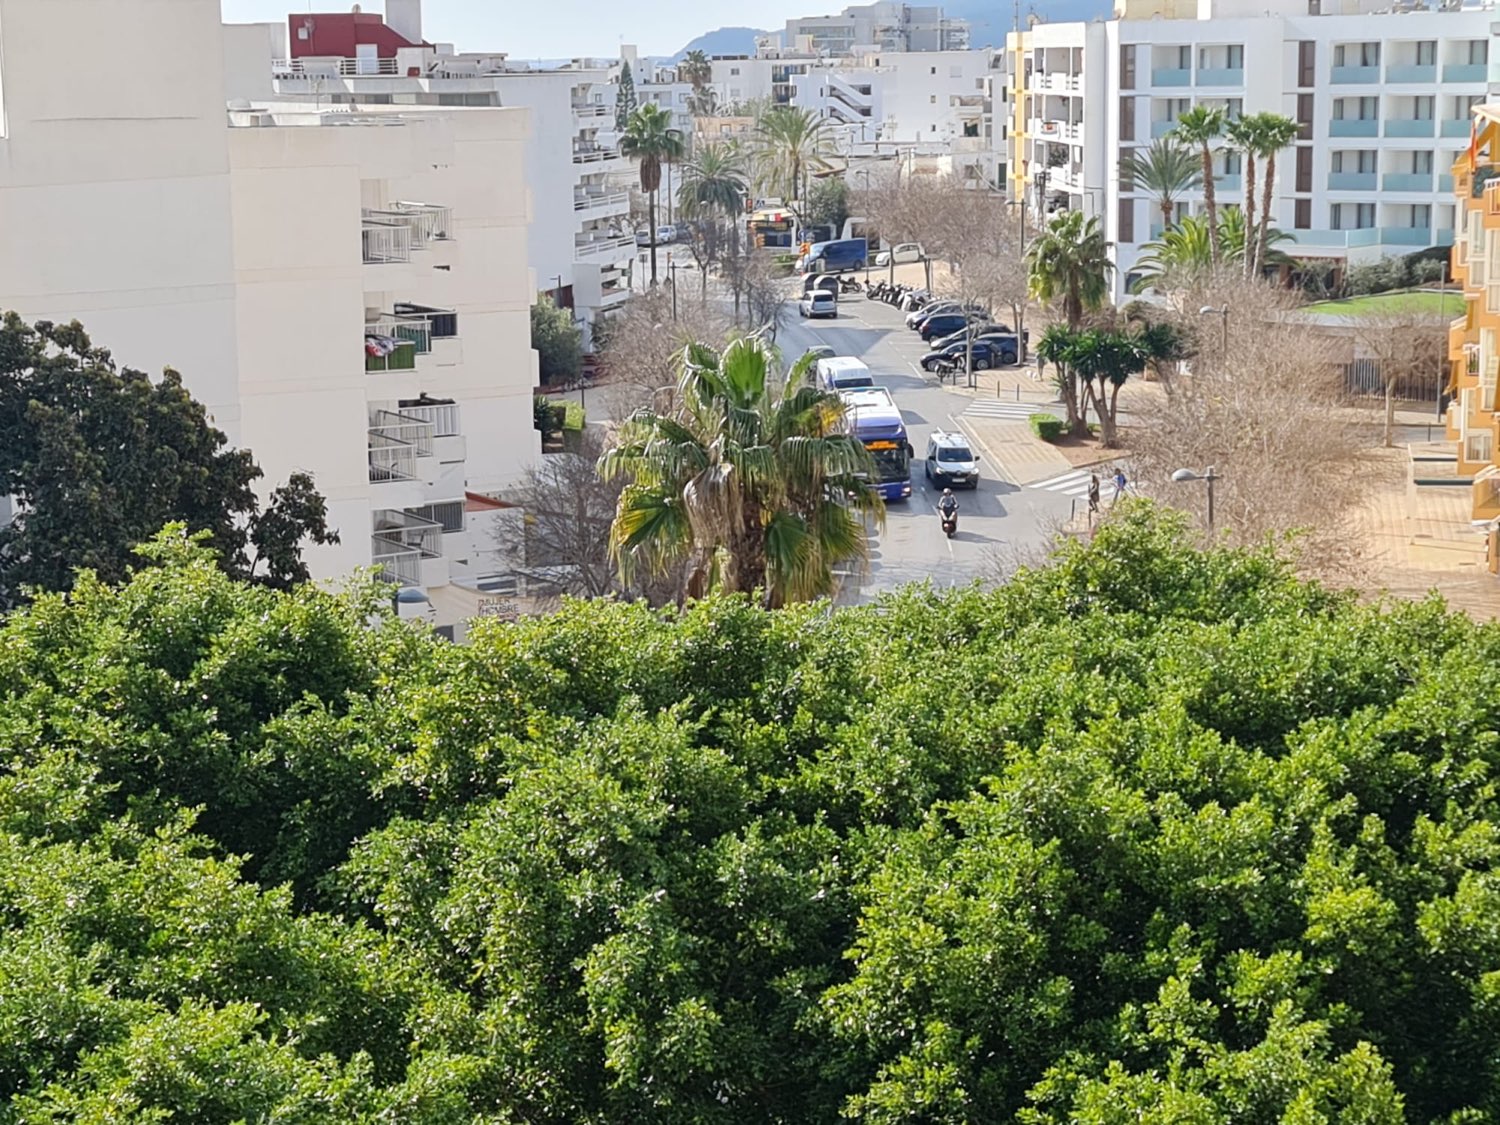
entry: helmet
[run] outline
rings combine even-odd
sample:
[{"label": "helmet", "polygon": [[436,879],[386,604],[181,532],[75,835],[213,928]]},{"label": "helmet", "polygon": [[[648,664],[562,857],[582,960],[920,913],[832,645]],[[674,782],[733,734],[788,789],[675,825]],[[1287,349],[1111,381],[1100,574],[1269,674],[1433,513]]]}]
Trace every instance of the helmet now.
[{"label": "helmet", "polygon": [[945,496],[951,496],[952,492],[951,488],[945,488],[943,494]]}]

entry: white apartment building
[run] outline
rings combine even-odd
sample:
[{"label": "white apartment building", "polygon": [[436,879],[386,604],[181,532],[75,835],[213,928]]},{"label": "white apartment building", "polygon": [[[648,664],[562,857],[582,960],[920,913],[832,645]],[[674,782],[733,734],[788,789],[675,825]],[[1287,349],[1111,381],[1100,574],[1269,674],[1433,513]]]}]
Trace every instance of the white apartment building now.
[{"label": "white apartment building", "polygon": [[[628,301],[635,250],[626,177],[631,165],[618,152],[614,118],[615,95],[610,62],[581,59],[550,69],[515,61],[503,54],[457,53],[450,44],[427,44],[422,37],[421,0],[387,5],[387,17],[350,13],[289,16],[286,28],[252,24],[261,50],[275,97],[301,99],[314,98],[333,105],[520,107],[530,112],[525,158],[532,209],[526,256],[537,285],[573,311],[587,341],[596,320]],[[314,28],[305,39],[300,34],[309,20]],[[255,67],[236,67],[253,78]],[[328,49],[352,54],[315,54]]]},{"label": "white apartment building", "polygon": [[781,42],[788,48],[807,51],[817,55],[843,56],[865,47],[898,52],[961,51],[969,47],[969,26],[965,20],[947,18],[941,6],[920,6],[884,0],[873,3],[846,7],[838,15],[805,17],[787,21]]},{"label": "white apartment building", "polygon": [[[249,449],[265,472],[267,491],[296,471],[311,472],[343,541],[306,552],[314,576],[330,580],[379,561],[392,581],[426,595],[438,625],[458,630],[475,609],[482,580],[502,568],[500,544],[473,534],[468,497],[506,489],[541,455],[529,408],[536,358],[529,346],[529,279],[525,264],[526,199],[522,159],[527,123],[522,110],[256,107],[241,101],[226,113],[225,84],[239,37],[223,33],[217,0],[140,0],[102,5],[86,0],[0,0],[0,92],[0,214],[28,219],[0,224],[0,302],[29,319],[79,320],[123,364],[153,373],[172,365],[235,445]],[[140,65],[170,43],[172,68]],[[36,44],[68,43],[68,66]]]},{"label": "white apartment building", "polygon": [[[1099,215],[1117,254],[1116,284],[1123,295],[1143,243],[1160,234],[1161,218],[1148,194],[1120,181],[1117,171],[1123,155],[1169,132],[1182,112],[1196,104],[1220,105],[1233,115],[1270,110],[1293,118],[1302,128],[1295,145],[1279,156],[1272,221],[1296,240],[1280,248],[1295,257],[1354,262],[1451,244],[1455,217],[1449,168],[1469,138],[1470,107],[1486,98],[1492,11],[1479,7],[1376,11],[1374,0],[1351,0],[1334,12],[1330,3],[1279,0],[1267,13],[1262,0],[1167,0],[1144,11],[1126,2],[1123,18],[1096,24],[1038,25],[1020,39],[1024,102],[1016,109],[1016,174],[1037,197],[1039,175],[1046,183],[1047,208],[1066,207]],[[1242,170],[1236,155],[1223,151],[1215,158],[1220,203],[1242,203]],[[1201,191],[1185,202],[1186,210],[1201,210]]]}]

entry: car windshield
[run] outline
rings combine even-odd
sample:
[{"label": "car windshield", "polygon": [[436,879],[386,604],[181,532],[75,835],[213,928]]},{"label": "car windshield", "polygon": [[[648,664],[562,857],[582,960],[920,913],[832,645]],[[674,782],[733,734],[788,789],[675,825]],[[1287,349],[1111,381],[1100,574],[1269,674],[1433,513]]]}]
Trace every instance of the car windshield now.
[{"label": "car windshield", "polygon": [[971,453],[966,447],[958,446],[946,446],[938,448],[937,455],[937,460],[941,462],[969,462],[973,459]]}]

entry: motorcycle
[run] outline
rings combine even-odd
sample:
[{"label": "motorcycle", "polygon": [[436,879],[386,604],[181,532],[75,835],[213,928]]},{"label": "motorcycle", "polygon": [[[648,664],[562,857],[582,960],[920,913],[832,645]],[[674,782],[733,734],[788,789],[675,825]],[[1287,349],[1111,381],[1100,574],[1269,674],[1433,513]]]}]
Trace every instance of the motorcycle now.
[{"label": "motorcycle", "polygon": [[951,539],[956,534],[958,519],[958,510],[956,506],[950,511],[946,511],[942,508],[938,507],[942,529],[947,538]]},{"label": "motorcycle", "polygon": [[888,285],[882,280],[881,282],[873,283],[866,289],[867,299],[874,300],[883,299]]},{"label": "motorcycle", "polygon": [[862,291],[861,283],[856,278],[848,277],[840,278],[840,289],[841,293],[858,293]]}]

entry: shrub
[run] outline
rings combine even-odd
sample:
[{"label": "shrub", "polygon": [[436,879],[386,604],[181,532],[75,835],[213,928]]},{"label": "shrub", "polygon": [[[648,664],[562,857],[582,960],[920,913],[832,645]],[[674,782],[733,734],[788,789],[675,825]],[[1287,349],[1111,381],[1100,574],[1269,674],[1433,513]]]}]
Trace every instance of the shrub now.
[{"label": "shrub", "polygon": [[1054,442],[1060,437],[1064,429],[1064,422],[1049,413],[1035,413],[1029,416],[1029,424],[1034,433],[1043,441]]}]

